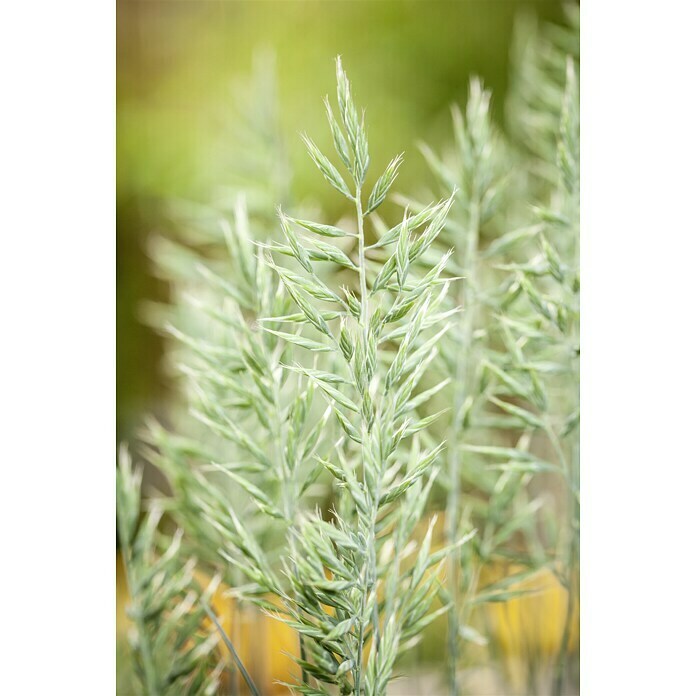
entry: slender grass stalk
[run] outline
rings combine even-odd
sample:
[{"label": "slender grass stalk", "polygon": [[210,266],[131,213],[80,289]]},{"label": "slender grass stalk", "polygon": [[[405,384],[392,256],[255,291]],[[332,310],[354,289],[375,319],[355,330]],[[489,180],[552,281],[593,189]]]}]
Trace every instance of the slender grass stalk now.
[{"label": "slender grass stalk", "polygon": [[[472,387],[470,379],[472,359],[472,339],[475,311],[476,260],[479,232],[478,202],[472,202],[466,249],[462,246],[455,252],[457,265],[463,270],[464,282],[460,284],[458,299],[459,305],[466,309],[459,316],[460,351],[454,378],[455,390],[453,400],[453,415],[451,421],[448,442],[456,443],[460,437],[464,419],[464,409],[467,396],[471,393]],[[448,582],[452,605],[448,615],[448,677],[450,693],[454,695],[459,693],[456,676],[459,652],[460,604],[460,560],[454,553],[449,560]],[[448,470],[447,533],[449,544],[455,543],[459,532],[461,491],[461,453],[458,447],[450,447],[448,451]]]},{"label": "slender grass stalk", "polygon": [[[285,454],[287,444],[281,419],[282,410],[281,397],[281,386],[278,379],[273,376],[273,407],[270,412],[273,420],[274,448],[275,461],[282,462],[282,480],[281,485],[284,516],[294,524],[297,516],[297,485],[295,473],[297,468],[295,465],[289,466]],[[268,363],[271,368],[271,376],[275,375],[280,368],[277,360],[268,355]],[[303,638],[301,634],[297,636],[301,660],[306,660],[306,654]],[[290,534],[289,541],[292,556],[296,555],[297,551],[294,537]],[[301,671],[302,683],[306,682],[308,678],[306,670],[302,666]],[[296,564],[292,569],[297,572]]]},{"label": "slender grass stalk", "polygon": [[237,668],[244,679],[252,695],[253,696],[260,696],[260,693],[252,679],[241,660],[233,644],[228,637],[219,622],[216,616],[206,602],[201,602],[206,613],[214,625],[221,637],[226,647],[233,659]]},{"label": "slender grass stalk", "polygon": [[[365,352],[369,338],[368,334],[369,320],[369,308],[366,277],[365,252],[365,243],[361,194],[361,187],[357,185],[355,195],[355,204],[358,229],[358,269],[361,300],[360,311],[360,322],[362,330],[363,351]],[[355,693],[360,696],[362,685],[362,657],[364,652],[365,634],[365,627],[361,620],[359,629],[356,659],[356,668],[354,676]],[[362,575],[362,594],[360,604],[360,617],[364,615],[371,582],[374,574],[374,569],[366,564]],[[374,546],[374,538],[370,537],[369,545],[370,561],[372,561],[372,550]],[[365,423],[361,427],[361,432],[365,433]],[[361,463],[365,468],[365,460]]]}]

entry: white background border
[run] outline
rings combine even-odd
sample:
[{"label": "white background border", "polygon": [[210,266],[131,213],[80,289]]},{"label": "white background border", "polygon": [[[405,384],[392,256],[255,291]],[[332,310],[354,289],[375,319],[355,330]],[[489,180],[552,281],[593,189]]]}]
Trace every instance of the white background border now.
[{"label": "white background border", "polygon": [[103,0],[36,1],[4,3],[0,20],[0,428],[0,589],[3,644],[0,692],[9,696],[44,694],[74,696],[115,693],[115,49],[115,3]]},{"label": "white background border", "polygon": [[683,2],[608,2],[585,0],[581,4],[581,281],[581,608],[581,691],[588,696],[686,695],[694,692],[694,631],[696,627],[694,565],[696,490],[696,456],[693,441],[696,419],[696,357],[694,269],[696,230],[694,215],[696,134],[694,6]]}]

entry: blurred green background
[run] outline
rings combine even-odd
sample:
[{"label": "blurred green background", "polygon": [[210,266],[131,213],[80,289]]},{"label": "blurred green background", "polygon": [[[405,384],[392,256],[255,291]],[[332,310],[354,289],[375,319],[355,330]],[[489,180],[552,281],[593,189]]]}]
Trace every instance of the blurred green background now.
[{"label": "blurred green background", "polygon": [[[320,99],[334,88],[334,56],[341,53],[359,104],[368,104],[367,127],[378,136],[370,139],[371,153],[378,170],[396,153],[406,150],[406,161],[398,182],[401,191],[413,191],[423,176],[430,182],[416,142],[426,140],[435,147],[449,139],[449,104],[465,102],[470,76],[477,73],[494,93],[493,111],[501,125],[508,78],[513,24],[520,14],[531,14],[541,20],[562,21],[562,4],[553,0],[417,0],[283,0],[117,0],[117,439],[131,440],[145,413],[161,414],[167,402],[167,383],[160,365],[161,341],[138,317],[144,300],[166,299],[167,288],[153,278],[145,251],[149,234],[166,233],[170,224],[163,203],[173,197],[204,201],[234,170],[236,149],[243,148],[243,133],[234,130],[234,113],[243,109],[244,92],[234,86],[251,73],[254,53],[264,47],[275,54],[281,125],[294,175],[293,192],[299,200],[316,190],[328,191],[317,183],[298,135],[300,129],[312,134],[322,149],[330,140]],[[338,200],[330,192],[321,205],[331,213]]]}]

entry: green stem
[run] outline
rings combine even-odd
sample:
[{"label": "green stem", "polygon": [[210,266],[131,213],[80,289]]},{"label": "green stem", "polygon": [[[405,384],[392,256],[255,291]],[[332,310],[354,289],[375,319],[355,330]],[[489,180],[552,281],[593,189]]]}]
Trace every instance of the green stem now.
[{"label": "green stem", "polygon": [[567,605],[562,638],[555,670],[553,689],[553,696],[562,696],[562,691],[568,660],[568,650],[575,614],[576,586],[576,557],[578,544],[579,506],[575,491],[575,478],[577,466],[577,458],[573,452],[572,462],[574,470],[568,471],[568,513],[570,542],[568,548],[568,556],[566,560],[566,573]]},{"label": "green stem", "polygon": [[253,696],[261,696],[259,692],[237,653],[232,643],[219,623],[216,616],[212,611],[205,601],[201,601],[202,605],[205,611],[215,626],[232,657],[239,671],[242,675]]},{"label": "green stem", "polygon": [[552,692],[553,696],[562,696],[562,690],[565,676],[568,654],[569,641],[573,623],[575,594],[573,588],[575,583],[573,578],[569,576],[567,587],[567,601],[565,621],[559,653],[555,669],[554,684]]},{"label": "green stem", "polygon": [[[449,436],[448,461],[448,478],[449,488],[447,504],[447,518],[446,522],[448,542],[451,546],[456,543],[459,526],[460,506],[460,452],[458,446],[462,424],[462,412],[469,389],[467,368],[471,361],[471,354],[473,330],[473,320],[475,256],[478,245],[479,221],[477,204],[472,206],[469,232],[464,259],[458,254],[458,265],[463,268],[466,277],[458,292],[458,304],[464,308],[459,317],[459,334],[461,340],[455,374],[455,390],[452,417]],[[452,605],[448,613],[448,680],[450,695],[455,696],[459,693],[456,675],[459,649],[459,620],[460,604],[459,555],[453,552],[448,558],[448,582]]]},{"label": "green stem", "polygon": [[368,299],[366,275],[364,227],[361,197],[361,188],[358,186],[356,190],[355,199],[356,210],[358,229],[358,262],[359,278],[361,297],[361,312],[360,321],[363,331],[363,336],[365,343],[365,348],[367,347],[368,333],[369,303]]},{"label": "green stem", "polygon": [[[355,200],[358,230],[358,267],[361,298],[360,324],[362,329],[363,352],[366,354],[368,338],[368,304],[365,259],[365,247],[361,192],[360,185],[356,189]],[[370,559],[366,557],[362,581],[362,591],[359,622],[358,648],[356,657],[355,678],[355,690],[356,696],[361,696],[362,665],[364,644],[364,615],[367,601],[369,581],[368,575],[371,563]],[[365,437],[365,430],[363,426],[361,436]],[[368,556],[371,556],[370,549],[368,549]],[[364,416],[360,417],[364,420]]]},{"label": "green stem", "polygon": [[[296,513],[296,483],[295,472],[297,468],[297,462],[289,463],[284,456],[286,443],[281,418],[280,389],[279,381],[274,376],[278,366],[276,356],[271,356],[271,368],[273,383],[273,395],[274,401],[273,406],[272,423],[274,430],[273,436],[276,461],[280,464],[282,475],[281,481],[283,500],[283,511],[290,524],[294,524]],[[297,573],[297,567],[294,558],[296,554],[296,546],[294,537],[291,533],[289,541],[293,561],[292,563],[294,572]],[[302,633],[298,637],[301,661],[306,662],[306,653]],[[303,665],[301,669],[301,681],[307,685],[309,676]]]},{"label": "green stem", "polygon": [[[142,660],[145,679],[145,683],[148,695],[159,696],[160,692],[157,676],[157,671],[155,666],[150,643],[140,607],[136,607],[134,619],[136,626],[138,637],[138,645]],[[123,558],[126,571],[126,580],[130,597],[134,602],[135,598],[135,589],[137,586],[132,574],[132,555],[130,546],[124,545],[122,537]]]},{"label": "green stem", "polygon": [[145,634],[145,626],[141,617],[137,617],[136,622],[140,639],[139,641],[141,654],[142,655],[148,693],[156,696],[160,693],[157,677],[149,642]]},{"label": "green stem", "polygon": [[[370,593],[376,591],[377,580],[376,539],[375,531],[380,497],[381,497],[381,465],[377,480],[376,490],[372,491],[370,516],[366,521],[365,536],[367,540],[367,550],[363,575],[363,594],[361,600],[361,610],[358,649],[359,666],[355,682],[355,695],[360,696],[364,639],[365,632],[363,622],[364,613]],[[361,299],[361,307],[360,322],[362,330],[363,353],[366,357],[368,352],[370,316],[366,274],[364,224],[361,196],[361,189],[359,184],[356,188],[355,201],[358,229],[358,265]],[[380,639],[379,612],[376,601],[372,614],[372,638],[375,650],[379,651]],[[364,439],[368,434],[369,420],[361,408],[361,435]],[[369,384],[365,384],[364,389],[369,391]],[[363,457],[363,473],[365,469],[365,462]]]}]

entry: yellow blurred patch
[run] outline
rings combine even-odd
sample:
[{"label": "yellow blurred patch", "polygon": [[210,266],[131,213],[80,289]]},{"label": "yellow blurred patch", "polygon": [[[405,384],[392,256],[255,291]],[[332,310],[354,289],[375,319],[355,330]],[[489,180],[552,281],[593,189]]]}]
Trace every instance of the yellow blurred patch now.
[{"label": "yellow blurred patch", "polygon": [[[486,604],[483,611],[490,636],[501,652],[509,679],[516,688],[521,689],[528,681],[530,670],[538,674],[550,671],[560,651],[567,612],[568,592],[549,569],[541,569],[532,575],[509,586],[509,591],[525,591],[529,593],[506,601]],[[482,575],[486,584],[504,579],[522,571],[523,567],[507,564],[487,567]],[[569,653],[577,650],[579,639],[579,603],[576,598],[572,612],[572,620],[568,646]]]}]

